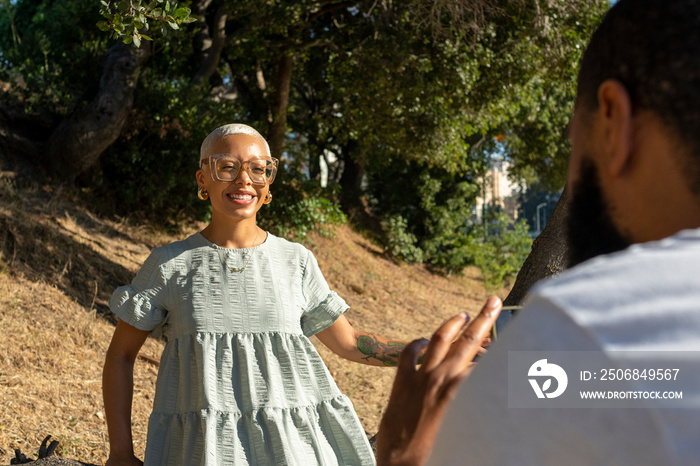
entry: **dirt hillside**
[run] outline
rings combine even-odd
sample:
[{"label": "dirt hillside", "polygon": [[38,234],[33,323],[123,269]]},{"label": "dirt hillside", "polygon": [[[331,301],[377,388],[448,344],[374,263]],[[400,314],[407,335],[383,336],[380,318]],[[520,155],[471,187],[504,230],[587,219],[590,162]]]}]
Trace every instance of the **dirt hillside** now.
[{"label": "dirt hillside", "polygon": [[[47,187],[18,188],[6,174],[0,174],[0,396],[0,464],[8,464],[17,448],[32,459],[46,434],[59,441],[58,455],[100,465],[106,461],[108,449],[101,392],[101,366],[115,325],[106,303],[115,287],[129,282],[152,248],[184,237],[203,227],[200,223],[186,226],[177,233],[167,233],[123,219],[102,219],[75,201],[75,196]],[[466,270],[463,277],[442,277],[429,273],[423,266],[396,265],[384,257],[381,249],[346,226],[335,229],[335,238],[312,236],[307,246],[314,252],[329,283],[352,307],[347,315],[355,327],[406,341],[428,335],[446,317],[464,311],[475,314],[486,296],[477,270]],[[315,344],[342,391],[350,397],[367,432],[375,434],[393,379],[395,369],[362,366],[339,359],[314,338]],[[149,339],[135,368],[135,391],[133,423],[136,452],[141,456],[145,445],[146,423],[151,407],[157,367],[152,361],[158,359],[165,342]]]}]

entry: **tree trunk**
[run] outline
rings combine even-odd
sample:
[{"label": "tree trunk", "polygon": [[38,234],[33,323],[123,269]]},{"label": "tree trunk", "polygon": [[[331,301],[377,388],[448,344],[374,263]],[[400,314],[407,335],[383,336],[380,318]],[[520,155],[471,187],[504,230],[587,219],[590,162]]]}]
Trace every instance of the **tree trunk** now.
[{"label": "tree trunk", "polygon": [[272,122],[268,139],[271,151],[273,156],[282,159],[283,152],[287,127],[287,111],[289,100],[293,67],[293,56],[289,53],[284,53],[280,58],[278,62],[272,108]]},{"label": "tree trunk", "polygon": [[331,185],[331,180],[330,165],[327,160],[325,154],[326,144],[318,139],[313,131],[309,131],[308,137],[309,147],[311,151],[311,155],[309,157],[308,164],[309,178],[313,180],[320,180],[321,170],[321,165],[320,158],[323,157],[329,170],[328,171],[328,181]]},{"label": "tree trunk", "polygon": [[341,187],[340,200],[342,209],[349,215],[355,210],[363,206],[361,200],[363,194],[361,184],[365,171],[364,162],[356,160],[353,154],[357,145],[357,141],[351,140],[342,147],[341,155],[343,163],[343,169],[339,183]]},{"label": "tree trunk", "polygon": [[228,16],[226,7],[219,7],[213,21],[213,30],[211,34],[206,19],[206,10],[210,4],[211,0],[197,2],[195,10],[198,17],[197,24],[199,31],[195,37],[195,47],[200,59],[200,67],[192,79],[192,83],[199,88],[214,74],[220,62],[223,49],[226,43],[226,33],[225,29]]},{"label": "tree trunk", "polygon": [[95,166],[102,152],[114,142],[120,134],[133,104],[134,93],[139,73],[139,68],[150,56],[150,44],[144,42],[139,50],[120,41],[109,49],[100,82],[100,86],[97,96],[87,107],[75,113],[61,123],[52,134],[47,145],[45,164],[59,177],[72,183],[78,176]]},{"label": "tree trunk", "polygon": [[[320,159],[323,155],[322,153],[320,154],[313,152],[309,157],[308,165],[309,175],[310,180],[321,180],[321,166]],[[330,165],[326,162],[326,166],[330,169]],[[330,182],[330,173],[328,173],[328,179]],[[309,147],[318,147],[313,145],[312,145]]]},{"label": "tree trunk", "polygon": [[[549,276],[555,275],[566,269],[568,259],[566,237],[566,225],[569,212],[569,200],[568,189],[565,188],[546,226],[533,243],[532,250],[518,274],[514,285],[504,302],[505,306],[518,305],[523,301],[529,290],[535,283]],[[502,326],[512,315],[510,311],[503,311],[498,321],[498,327]]]},{"label": "tree trunk", "polygon": [[341,208],[355,226],[358,227],[376,241],[382,241],[383,231],[381,224],[381,218],[374,215],[369,208],[362,187],[362,181],[365,174],[365,161],[360,157],[355,158],[353,155],[357,146],[357,141],[351,140],[342,147],[342,151],[339,155],[342,159],[342,170],[339,181],[341,189],[340,196],[340,200]]}]

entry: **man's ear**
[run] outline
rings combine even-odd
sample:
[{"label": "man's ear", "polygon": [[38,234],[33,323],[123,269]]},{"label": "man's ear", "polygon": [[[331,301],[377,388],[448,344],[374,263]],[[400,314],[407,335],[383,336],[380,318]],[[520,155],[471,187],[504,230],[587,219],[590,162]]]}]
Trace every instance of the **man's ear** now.
[{"label": "man's ear", "polygon": [[624,174],[632,159],[633,140],[632,107],[630,95],[627,90],[619,81],[610,79],[603,82],[598,89],[598,120],[602,146],[599,153],[605,154],[606,160],[602,161],[601,167],[606,167],[610,175],[616,177]]}]

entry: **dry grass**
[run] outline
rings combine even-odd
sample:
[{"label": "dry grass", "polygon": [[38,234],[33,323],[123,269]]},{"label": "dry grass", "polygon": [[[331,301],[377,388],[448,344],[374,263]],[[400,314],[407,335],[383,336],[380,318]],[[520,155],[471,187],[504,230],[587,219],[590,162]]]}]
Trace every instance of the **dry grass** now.
[{"label": "dry grass", "polygon": [[[0,339],[0,403],[3,409],[0,415],[0,454],[3,459],[14,456],[13,450],[20,447],[27,456],[35,453],[44,436],[51,435],[60,442],[57,454],[63,456],[101,464],[106,457],[106,437],[101,392],[101,367],[113,328],[112,324],[85,309],[50,285],[4,275],[0,276],[0,325],[6,338]],[[134,429],[137,451],[143,451],[146,428],[146,415],[154,387],[156,369],[150,364],[138,360],[135,369],[135,389],[139,399],[135,408]],[[157,355],[163,345],[150,339],[143,351]]]},{"label": "dry grass", "polygon": [[[346,315],[355,328],[380,334],[392,338],[407,341],[422,337],[429,337],[438,325],[448,317],[463,311],[473,314],[478,311],[486,295],[481,281],[476,279],[478,271],[469,268],[463,277],[442,277],[431,273],[421,266],[398,265],[382,257],[382,251],[346,227],[336,229],[334,239],[316,238],[311,246],[331,287],[343,297],[351,307]],[[341,390],[351,398],[366,431],[373,434],[377,432],[380,419],[387,401],[396,369],[360,365],[338,358],[314,338],[314,342]]]},{"label": "dry grass", "polygon": [[[0,177],[0,326],[3,335],[0,346],[0,465],[14,456],[13,450],[20,447],[27,456],[35,454],[42,439],[49,434],[59,441],[58,455],[102,465],[107,459],[108,450],[101,392],[101,366],[115,325],[106,303],[114,288],[130,280],[153,246],[179,239],[202,225],[171,235],[127,223],[99,218],[71,200],[69,195],[46,188],[18,188]],[[355,327],[405,341],[428,335],[445,318],[461,311],[476,312],[486,296],[476,271],[467,269],[465,276],[447,278],[432,274],[422,267],[395,264],[383,257],[381,250],[346,226],[335,230],[335,239],[313,237],[309,246],[316,255],[329,283],[351,306],[348,317]],[[375,434],[393,380],[394,369],[362,366],[339,359],[313,338],[316,345],[342,391],[352,399],[366,431]],[[136,453],[142,455],[145,445],[146,423],[151,407],[157,367],[140,359],[135,366],[135,393],[133,423]],[[163,342],[149,339],[141,352],[157,359],[163,349]]]}]

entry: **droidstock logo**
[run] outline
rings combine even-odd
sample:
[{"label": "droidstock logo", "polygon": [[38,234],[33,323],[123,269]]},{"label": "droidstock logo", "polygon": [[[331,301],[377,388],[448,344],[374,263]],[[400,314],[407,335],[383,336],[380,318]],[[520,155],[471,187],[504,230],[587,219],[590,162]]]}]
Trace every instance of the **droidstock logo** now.
[{"label": "droidstock logo", "polygon": [[[561,395],[566,389],[568,382],[568,378],[566,372],[558,365],[547,362],[547,359],[542,359],[535,362],[530,368],[528,372],[529,381],[538,398],[555,398]],[[552,379],[555,379],[557,383],[555,390],[551,391]]]}]

